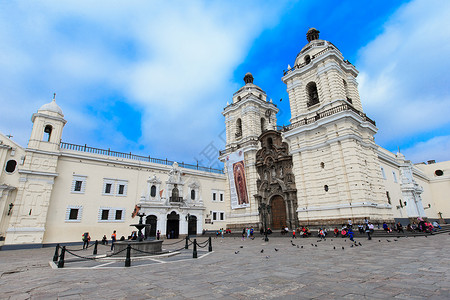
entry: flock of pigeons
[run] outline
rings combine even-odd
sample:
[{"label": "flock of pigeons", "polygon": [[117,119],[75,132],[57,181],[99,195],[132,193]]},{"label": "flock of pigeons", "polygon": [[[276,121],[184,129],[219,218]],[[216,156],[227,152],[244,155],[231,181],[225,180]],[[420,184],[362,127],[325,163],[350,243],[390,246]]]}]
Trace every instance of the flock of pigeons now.
[{"label": "flock of pigeons", "polygon": [[[355,247],[364,246],[359,242],[353,241],[350,245],[351,248]],[[293,240],[290,240],[291,246],[299,248],[299,249],[303,249],[305,247],[302,245],[298,245],[293,242]],[[311,246],[314,247],[318,247],[318,245],[314,243],[311,243]],[[324,241],[326,241],[326,237],[325,239],[315,241],[318,243]],[[273,251],[278,252],[279,250],[280,249],[275,247]],[[234,254],[239,254],[240,251],[238,250],[234,252],[236,253]],[[264,253],[264,249],[261,249],[260,253]],[[271,257],[268,255],[267,254],[266,259],[268,259]],[[333,250],[336,250],[336,246],[333,246]],[[387,242],[391,242],[391,240],[387,239],[386,240]],[[346,247],[342,246],[342,250],[345,250],[345,248]],[[397,239],[392,239],[396,242],[399,240]],[[347,242],[347,239],[344,239],[344,242]],[[245,247],[241,245],[240,248],[244,248]],[[381,242],[381,240],[378,240],[378,242]],[[333,241],[332,237],[331,240],[332,241]]]}]

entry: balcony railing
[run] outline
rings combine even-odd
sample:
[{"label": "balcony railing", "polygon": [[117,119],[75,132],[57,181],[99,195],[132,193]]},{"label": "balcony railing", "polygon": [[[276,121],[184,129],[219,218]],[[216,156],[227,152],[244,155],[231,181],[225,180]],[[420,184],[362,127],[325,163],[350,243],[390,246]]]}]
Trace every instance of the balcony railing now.
[{"label": "balcony railing", "polygon": [[183,202],[183,197],[169,197],[169,202],[175,203],[176,202],[180,203]]},{"label": "balcony railing", "polygon": [[[113,151],[109,149],[104,149],[89,147],[85,144],[86,145],[79,145],[62,142],[60,144],[60,148],[73,151],[83,152],[114,157],[147,162],[171,166],[175,162],[167,159],[152,158],[154,157],[137,155],[130,153],[125,153],[121,152]],[[196,165],[188,164],[182,162],[178,163],[179,167],[185,168],[187,169],[203,171],[213,173],[220,174],[224,174],[223,169],[218,169]]]},{"label": "balcony railing", "polygon": [[335,107],[324,111],[319,113],[312,117],[303,119],[286,126],[277,126],[278,131],[286,132],[295,128],[313,123],[325,117],[327,117],[343,111],[352,111],[359,115],[363,120],[368,122],[376,126],[376,123],[368,117],[364,113],[359,111],[352,106],[348,104],[342,104]]}]

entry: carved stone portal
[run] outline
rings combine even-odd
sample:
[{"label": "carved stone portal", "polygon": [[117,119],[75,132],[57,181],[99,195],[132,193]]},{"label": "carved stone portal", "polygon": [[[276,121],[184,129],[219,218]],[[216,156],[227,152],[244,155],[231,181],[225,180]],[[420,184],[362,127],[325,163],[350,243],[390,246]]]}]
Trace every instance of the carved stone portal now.
[{"label": "carved stone portal", "polygon": [[[259,204],[264,203],[273,206],[268,221],[268,227],[272,229],[280,229],[287,226],[291,229],[298,226],[297,209],[297,200],[295,183],[295,179],[292,170],[292,158],[289,154],[288,144],[282,141],[281,133],[271,130],[263,133],[259,138],[262,147],[256,154],[256,167],[259,177],[257,180],[257,189],[258,193],[254,195]],[[260,222],[262,228],[262,216]]]}]

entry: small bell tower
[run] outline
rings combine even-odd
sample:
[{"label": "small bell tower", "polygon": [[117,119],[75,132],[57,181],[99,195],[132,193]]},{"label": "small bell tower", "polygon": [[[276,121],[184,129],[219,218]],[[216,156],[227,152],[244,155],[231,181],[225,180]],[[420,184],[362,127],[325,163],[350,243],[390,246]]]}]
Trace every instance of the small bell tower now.
[{"label": "small bell tower", "polygon": [[225,150],[220,151],[219,159],[225,164],[228,180],[228,187],[226,193],[226,197],[231,199],[231,205],[229,213],[232,224],[227,224],[228,228],[242,229],[242,226],[254,226],[256,229],[259,223],[258,204],[254,196],[257,192],[256,184],[258,176],[255,166],[256,153],[260,147],[258,139],[262,133],[268,130],[276,130],[276,115],[279,110],[271,100],[268,101],[267,94],[259,87],[253,83],[254,79],[251,73],[247,73],[244,77],[245,85],[238,90],[233,96],[231,104],[227,103],[227,107],[224,108],[223,114],[225,118],[226,130],[226,143]]},{"label": "small bell tower", "polygon": [[33,114],[31,119],[33,123],[32,133],[28,144],[28,148],[54,152],[58,151],[61,140],[63,128],[67,122],[60,107],[56,104],[55,93],[52,101],[42,106],[37,112]]}]

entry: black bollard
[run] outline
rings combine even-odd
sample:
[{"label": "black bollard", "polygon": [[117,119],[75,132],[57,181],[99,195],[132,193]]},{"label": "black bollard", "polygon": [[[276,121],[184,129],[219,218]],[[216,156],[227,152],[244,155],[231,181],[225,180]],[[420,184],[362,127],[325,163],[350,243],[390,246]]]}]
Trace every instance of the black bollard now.
[{"label": "black bollard", "polygon": [[188,249],[189,245],[188,244],[189,237],[187,236],[186,235],[185,242],[185,249]]},{"label": "black bollard", "polygon": [[62,249],[60,256],[60,258],[58,264],[58,268],[63,268],[64,266],[64,260],[66,248],[66,246],[63,246]]},{"label": "black bollard", "polygon": [[131,250],[131,245],[129,244],[128,243],[126,256],[125,263],[125,267],[130,267],[131,263],[131,256],[130,258]]},{"label": "black bollard", "polygon": [[60,247],[58,243],[55,249],[55,252],[53,257],[53,261],[55,262],[58,261],[59,251],[59,247]]},{"label": "black bollard", "polygon": [[209,239],[209,244],[208,251],[211,252],[212,252],[212,241],[210,236]]},{"label": "black bollard", "polygon": [[98,240],[96,240],[95,243],[93,253],[93,255],[97,255]]},{"label": "black bollard", "polygon": [[196,239],[194,239],[193,244],[194,245],[193,248],[193,258],[197,258],[197,244]]}]

